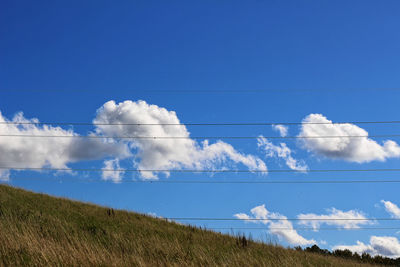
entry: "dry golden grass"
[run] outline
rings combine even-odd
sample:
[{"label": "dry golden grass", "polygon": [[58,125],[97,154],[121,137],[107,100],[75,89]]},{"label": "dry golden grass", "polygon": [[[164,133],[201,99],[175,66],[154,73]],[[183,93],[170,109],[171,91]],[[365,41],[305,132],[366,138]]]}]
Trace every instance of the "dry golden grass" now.
[{"label": "dry golden grass", "polygon": [[7,186],[0,186],[0,266],[188,266],[367,266],[359,263],[329,256],[318,255],[255,242],[251,242],[244,247],[238,243],[235,237],[181,225],[139,214],[123,211],[114,211],[114,214],[107,208],[97,206],[25,191]]}]

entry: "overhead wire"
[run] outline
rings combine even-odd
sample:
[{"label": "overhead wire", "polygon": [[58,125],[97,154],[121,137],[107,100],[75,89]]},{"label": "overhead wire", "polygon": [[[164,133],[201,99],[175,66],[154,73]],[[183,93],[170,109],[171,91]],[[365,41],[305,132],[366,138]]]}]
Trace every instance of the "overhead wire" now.
[{"label": "overhead wire", "polygon": [[400,168],[385,169],[381,168],[371,169],[319,169],[305,170],[287,169],[257,170],[245,170],[241,169],[237,170],[231,169],[209,170],[199,169],[200,170],[190,169],[127,169],[87,168],[56,168],[34,167],[27,167],[5,166],[0,166],[0,169],[26,170],[30,170],[53,171],[82,171],[95,172],[99,171],[106,172],[171,172],[194,173],[266,173],[270,172],[277,173],[290,173],[294,172],[298,173],[317,172],[396,172],[400,171]]},{"label": "overhead wire", "polygon": [[70,122],[50,122],[52,121],[45,122],[23,121],[19,122],[15,121],[1,121],[0,124],[21,125],[42,125],[46,124],[63,125],[72,125],[95,126],[261,126],[284,125],[324,125],[347,124],[400,124],[400,120],[394,120],[392,121],[360,121],[338,122],[243,122],[221,123],[108,123]]},{"label": "overhead wire", "polygon": [[[371,183],[400,183],[400,180],[382,180],[378,179],[370,180],[309,180],[305,181],[297,180],[278,181],[264,180],[260,181],[260,180],[218,180],[150,180],[129,180],[123,179],[114,182],[118,184],[123,183],[153,184],[348,184]],[[89,179],[85,178],[62,177],[58,176],[54,177],[23,177],[20,176],[16,177],[12,177],[9,179],[17,179],[21,180],[30,179],[30,180],[45,179],[47,178],[57,180],[67,180],[76,182],[89,183],[108,183],[111,181],[104,179],[100,178],[100,177],[96,179],[90,178]]]},{"label": "overhead wire", "polygon": [[392,218],[394,217],[386,218],[332,218],[264,218],[266,219],[258,218],[248,218],[244,219],[238,218],[222,218],[200,217],[164,217],[162,218],[167,220],[186,221],[400,221],[400,218]]},{"label": "overhead wire", "polygon": [[188,136],[113,136],[91,135],[84,136],[78,135],[36,135],[26,134],[22,135],[18,134],[0,134],[0,137],[10,137],[33,138],[76,138],[99,139],[144,139],[144,140],[148,139],[152,140],[156,139],[160,140],[167,139],[256,139],[260,138],[273,139],[321,139],[328,138],[326,139],[337,138],[379,138],[396,137],[400,137],[400,134],[394,134],[372,135],[350,135],[316,136],[192,136],[194,137]]},{"label": "overhead wire", "polygon": [[345,231],[352,230],[350,231],[365,230],[400,230],[400,226],[398,227],[354,227],[350,228],[338,227],[325,227],[321,228],[303,227],[284,228],[278,227],[206,227],[203,229],[210,230],[270,230],[268,231],[275,230],[290,231],[294,230],[301,231],[317,231],[324,230],[341,231]]}]

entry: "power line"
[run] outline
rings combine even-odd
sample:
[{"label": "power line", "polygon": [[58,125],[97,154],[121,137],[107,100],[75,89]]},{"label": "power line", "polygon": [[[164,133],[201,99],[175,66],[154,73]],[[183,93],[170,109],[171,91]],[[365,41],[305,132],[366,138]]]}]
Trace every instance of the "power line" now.
[{"label": "power line", "polygon": [[395,168],[391,169],[324,169],[304,170],[286,169],[280,170],[276,169],[270,170],[234,170],[230,169],[224,170],[210,170],[178,169],[171,169],[173,170],[165,169],[114,169],[86,168],[51,168],[29,167],[22,167],[4,166],[0,166],[0,169],[24,170],[28,170],[55,171],[84,171],[93,172],[97,171],[110,172],[170,172],[193,173],[266,173],[270,172],[277,173],[287,173],[298,172],[302,173],[307,172],[396,172],[400,171],[400,169]]},{"label": "power line", "polygon": [[162,218],[167,220],[171,220],[196,221],[400,221],[400,218],[268,218],[264,219],[258,218],[248,218],[244,219],[234,218],[210,218],[190,217],[164,217]]},{"label": "power line", "polygon": [[396,137],[400,137],[400,134],[371,135],[347,135],[325,136],[192,136],[194,137],[186,136],[101,136],[91,135],[87,136],[73,135],[29,135],[7,134],[0,134],[0,137],[10,137],[33,138],[77,138],[100,139],[144,139],[144,140],[148,139],[152,140],[156,139],[160,140],[167,139],[256,139],[260,138],[273,139],[313,139],[336,138],[379,138]]},{"label": "power line", "polygon": [[[208,181],[144,181],[141,183],[181,183],[186,184],[184,183],[192,184],[190,183],[199,184],[336,184],[367,183],[400,183],[400,180],[358,180],[340,181],[329,180],[325,181],[214,181],[216,182]],[[123,182],[141,182],[139,181],[129,180]]]},{"label": "power line", "polygon": [[133,89],[129,88],[115,89],[106,88],[100,89],[98,88],[94,89],[72,88],[59,88],[55,89],[45,88],[1,88],[0,91],[20,91],[43,92],[50,92],[54,93],[63,92],[75,92],[86,93],[93,92],[95,89],[96,92],[101,91],[117,90],[125,92],[138,93],[205,93],[278,93],[283,92],[287,93],[322,92],[335,93],[333,92],[354,91],[396,91],[400,90],[400,88],[392,87],[394,88],[329,88],[325,87],[323,88],[278,88],[256,89],[198,89]]},{"label": "power line", "polygon": [[338,122],[244,122],[222,123],[100,123],[78,122],[38,122],[26,121],[22,122],[8,121],[4,121],[0,122],[0,124],[21,125],[42,125],[46,124],[65,125],[70,125],[93,126],[261,126],[284,125],[325,125],[348,124],[399,124],[400,121],[395,120],[393,121],[360,121]]},{"label": "power line", "polygon": [[300,227],[286,228],[276,227],[205,227],[206,230],[281,230],[285,231],[285,230],[289,231],[293,230],[306,231],[310,231],[331,230],[337,231],[350,230],[400,230],[400,227],[355,227],[347,228],[341,227],[343,228],[337,227],[326,227],[322,228]]},{"label": "power line", "polygon": [[[233,90],[229,89],[223,90],[161,90],[131,89],[125,88],[127,89],[120,89],[120,90],[129,92],[134,93],[263,93],[270,92],[291,91],[287,89],[281,89],[277,91],[276,89],[270,90],[259,90],[255,89],[247,90]],[[18,89],[2,88],[1,91],[7,91],[5,90],[14,91],[18,90],[25,91],[29,91],[38,92],[42,91],[47,92],[91,92],[94,90],[85,90],[80,88],[66,89],[62,88],[58,89],[42,89],[44,88],[36,89],[20,88]],[[397,90],[395,89],[377,89],[380,90]],[[365,89],[368,90],[378,90],[376,89]],[[96,88],[96,91],[102,90],[97,88]],[[310,92],[314,89],[309,89]],[[101,91],[105,91],[104,89]],[[300,92],[302,91],[297,91]]]},{"label": "power line", "polygon": [[[286,181],[255,181],[241,180],[237,181],[231,180],[222,181],[214,180],[216,181],[190,180],[121,180],[116,183],[128,183],[151,184],[341,184],[374,183],[400,183],[400,180],[325,180],[303,181],[294,180]],[[111,181],[99,178],[97,179],[76,179],[72,181],[86,183],[99,182],[108,183]],[[71,179],[68,177],[12,177],[9,179],[34,179],[34,180],[47,178],[54,179]]]}]

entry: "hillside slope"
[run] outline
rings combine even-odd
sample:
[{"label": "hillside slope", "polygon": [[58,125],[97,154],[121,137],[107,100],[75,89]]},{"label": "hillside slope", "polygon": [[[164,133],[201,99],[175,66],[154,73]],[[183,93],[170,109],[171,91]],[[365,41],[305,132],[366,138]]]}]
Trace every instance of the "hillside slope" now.
[{"label": "hillside slope", "polygon": [[60,265],[147,266],[196,266],[200,265],[207,266],[314,266],[367,266],[350,261],[268,245],[252,242],[245,246],[240,243],[237,238],[212,232],[168,222],[163,220],[124,211],[116,211],[106,208],[29,192],[7,186],[0,185],[0,265],[10,266],[23,265],[44,265],[53,266]]}]

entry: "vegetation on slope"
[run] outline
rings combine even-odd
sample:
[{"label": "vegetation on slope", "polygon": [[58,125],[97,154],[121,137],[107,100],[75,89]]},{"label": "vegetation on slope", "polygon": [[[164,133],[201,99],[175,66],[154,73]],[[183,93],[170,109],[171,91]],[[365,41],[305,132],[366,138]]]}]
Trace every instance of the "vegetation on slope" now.
[{"label": "vegetation on slope", "polygon": [[44,265],[49,266],[68,265],[137,266],[199,266],[250,266],[356,266],[362,263],[303,251],[299,251],[250,241],[240,238],[173,223],[160,219],[125,211],[121,211],[25,191],[1,185],[0,190],[0,265],[10,266],[23,265]]}]

